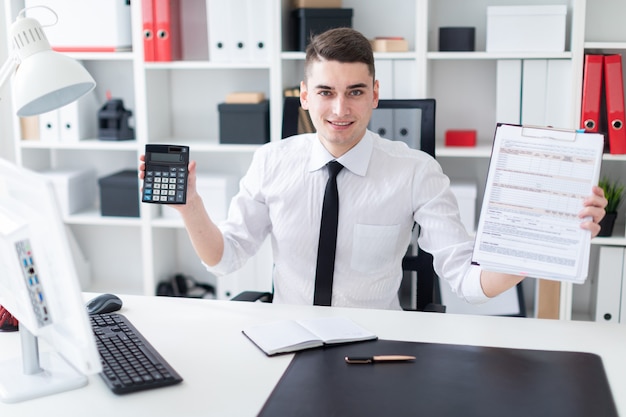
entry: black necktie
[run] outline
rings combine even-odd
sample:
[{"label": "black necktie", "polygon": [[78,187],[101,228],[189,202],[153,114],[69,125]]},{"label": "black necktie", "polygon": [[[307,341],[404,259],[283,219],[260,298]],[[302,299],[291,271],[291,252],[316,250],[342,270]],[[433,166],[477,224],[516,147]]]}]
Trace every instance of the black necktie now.
[{"label": "black necktie", "polygon": [[332,161],[328,163],[329,176],[325,191],[322,211],[318,253],[316,274],[314,300],[314,305],[319,305],[330,306],[331,304],[333,279],[337,233],[339,202],[336,177],[344,166],[336,161]]}]

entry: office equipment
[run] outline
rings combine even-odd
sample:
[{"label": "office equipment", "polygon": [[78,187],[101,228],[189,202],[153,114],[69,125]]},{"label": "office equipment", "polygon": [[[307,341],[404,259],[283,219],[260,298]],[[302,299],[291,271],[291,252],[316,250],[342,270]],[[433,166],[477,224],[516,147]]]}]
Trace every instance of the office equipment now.
[{"label": "office equipment", "polygon": [[445,146],[476,146],[476,137],[477,133],[476,130],[470,129],[450,129],[445,132]]},{"label": "office equipment", "polygon": [[131,9],[129,0],[115,0],[104,2],[97,0],[85,0],[78,2],[70,2],[62,0],[24,0],[25,8],[29,9],[26,14],[43,22],[49,22],[51,17],[39,8],[33,7],[43,3],[57,13],[60,25],[46,26],[47,36],[53,48],[58,51],[67,52],[107,52],[128,51],[132,48],[131,29]]},{"label": "office equipment", "polygon": [[352,27],[353,8],[301,8],[291,11],[290,22],[292,45],[293,50],[300,51],[305,51],[307,46],[310,42],[311,37],[332,28],[345,27]]},{"label": "office equipment", "polygon": [[180,60],[182,56],[182,43],[180,25],[180,2],[176,0],[153,0],[154,37],[155,57],[155,61],[171,61]]},{"label": "office equipment", "polygon": [[577,125],[574,119],[574,113],[568,110],[568,106],[572,100],[572,60],[567,60],[549,59],[547,62],[546,85],[545,89],[546,93],[545,116],[543,125],[558,128],[572,128]]},{"label": "office equipment", "polygon": [[103,140],[112,140],[114,141],[134,139],[134,129],[130,125],[129,120],[132,115],[132,111],[125,108],[122,99],[109,99],[101,108],[97,113],[98,121],[98,139]]},{"label": "office equipment", "polygon": [[183,379],[126,317],[118,313],[91,315],[90,319],[102,362],[103,369],[100,375],[110,390],[116,394],[126,394],[145,390],[169,386],[181,383]]},{"label": "office equipment", "polygon": [[219,125],[220,143],[229,144],[262,144],[269,141],[269,100],[264,100],[259,103],[246,103],[234,104],[222,103],[218,104],[219,116]]},{"label": "office equipment", "polygon": [[39,115],[39,140],[42,142],[57,142],[60,140],[59,117],[59,111],[60,110],[56,109],[51,111],[43,113]]},{"label": "office equipment", "polygon": [[291,352],[335,344],[341,344],[376,339],[376,335],[358,325],[351,320],[343,317],[324,317],[306,320],[283,320],[264,323],[244,328],[242,332],[257,346],[269,356],[281,353]]},{"label": "office equipment", "polygon": [[[4,160],[0,160],[0,248],[0,304],[6,308],[19,320],[23,354],[16,358],[4,357],[0,367],[0,400],[7,402],[17,402],[78,388],[84,386],[88,381],[86,375],[97,373],[101,369],[95,345],[80,292],[77,276],[64,226],[51,183],[45,176],[20,168]],[[39,353],[38,339],[45,341],[48,348]]]},{"label": "office equipment", "polygon": [[623,76],[622,67],[622,58],[620,54],[604,55],[604,66],[605,88],[608,128],[609,150],[611,154],[626,154],[626,140],[625,113]]},{"label": "office equipment", "polygon": [[91,139],[97,136],[97,125],[94,120],[98,110],[99,104],[96,98],[95,93],[91,92],[80,99],[58,109],[58,139],[62,142],[76,142],[86,139]]},{"label": "office equipment", "polygon": [[141,0],[142,25],[144,61],[149,62],[156,61],[155,25],[154,16],[153,0]]},{"label": "office equipment", "polygon": [[599,134],[588,134],[562,130],[506,125],[499,125],[496,130],[492,154],[474,248],[473,261],[485,269],[532,277],[583,283],[587,276],[590,251],[590,232],[579,227],[582,220],[578,217],[582,200],[591,193],[592,186],[598,184],[604,138]]},{"label": "office equipment", "polygon": [[139,217],[139,195],[138,174],[137,170],[122,170],[98,179],[101,216]]},{"label": "office equipment", "polygon": [[547,93],[546,89],[548,60],[544,59],[536,59],[532,60],[526,59],[522,61],[521,110],[521,124],[526,125],[545,126],[546,106],[547,102],[546,97]]},{"label": "office equipment", "polygon": [[270,58],[271,40],[271,28],[270,24],[272,16],[272,7],[271,0],[247,0],[246,7],[246,15],[248,23],[248,37],[247,41],[249,44],[249,60],[253,62],[269,62]]},{"label": "office equipment", "polygon": [[600,107],[602,90],[603,68],[603,63],[604,59],[603,55],[587,54],[585,57],[583,78],[580,128],[585,129],[586,132],[598,132],[600,121]]},{"label": "office equipment", "polygon": [[486,51],[491,52],[520,52],[541,51],[560,52],[565,50],[566,19],[567,11],[567,5],[537,5],[535,6],[487,6]]},{"label": "office equipment", "polygon": [[370,43],[374,52],[404,52],[408,51],[408,44],[407,40],[401,37],[377,37],[370,40]]},{"label": "office equipment", "polygon": [[[394,311],[255,303],[237,303],[232,301],[128,295],[120,295],[124,302],[124,314],[159,351],[185,380],[182,384],[161,390],[148,390],[139,394],[120,397],[113,395],[99,377],[93,376],[89,385],[81,390],[18,404],[0,404],[0,414],[15,417],[30,417],[41,414],[41,410],[62,410],[66,417],[94,415],[94,405],[108,415],[124,415],[136,409],[153,417],[190,416],[257,416],[295,355],[287,354],[268,357],[240,332],[243,327],[288,317],[296,320],[320,317],[337,316],[347,317],[378,335],[380,339],[454,346],[472,346],[489,357],[490,349],[484,347],[539,350],[587,352],[601,357],[619,416],[626,412],[626,397],[620,394],[626,390],[626,364],[623,353],[626,346],[626,332],[621,324],[562,320],[546,320]],[[405,367],[410,373],[418,362],[379,364],[372,366],[346,365],[343,360],[346,355],[410,354],[420,358],[412,352],[380,350],[349,352],[344,349],[372,343],[363,342],[333,347],[340,355],[327,357],[354,372],[388,372],[390,367]],[[444,388],[451,384],[468,383],[476,385],[478,375],[473,375],[466,381],[455,379],[441,380],[420,371],[416,372],[428,380],[432,389],[447,393],[447,402],[451,407],[463,401]],[[0,334],[0,356],[4,358],[20,355],[19,334]],[[499,374],[509,383],[521,383],[525,369],[496,368],[492,366],[488,369]],[[517,400],[508,398],[511,410],[520,401],[529,399],[524,393],[542,382],[532,379],[517,395]],[[402,387],[406,399],[417,395],[418,387],[409,385]],[[376,396],[381,404],[387,405],[386,414],[396,409],[396,403],[387,402],[384,397]],[[340,407],[345,398],[340,394],[336,401]],[[569,383],[586,384],[577,377]],[[90,299],[97,294],[85,293],[84,300]],[[587,391],[580,391],[579,396],[587,395]],[[303,351],[307,353],[328,348]],[[441,361],[428,367],[442,365]],[[579,378],[589,379],[588,374]],[[175,341],[185,341],[184,345]]]},{"label": "office equipment", "polygon": [[[259,413],[259,417],[296,415],[301,416],[342,415],[377,416],[392,414],[398,416],[431,415],[446,417],[524,416],[551,417],[585,417],[591,415],[618,417],[617,410],[602,360],[598,355],[581,352],[523,349],[380,340],[357,344],[328,347],[324,349],[298,352]],[[386,364],[382,366],[348,366],[344,361],[345,356],[370,356],[375,352],[395,352],[416,357],[415,361]]]},{"label": "office equipment", "polygon": [[150,203],[169,204],[185,204],[187,193],[187,182],[189,158],[189,147],[176,145],[163,145],[147,144],[145,148],[145,174],[142,195],[142,202]]},{"label": "office equipment", "polygon": [[87,312],[91,315],[96,314],[100,314],[111,313],[120,310],[123,304],[122,300],[117,296],[113,294],[108,293],[104,293],[97,296],[93,298],[86,304]]}]

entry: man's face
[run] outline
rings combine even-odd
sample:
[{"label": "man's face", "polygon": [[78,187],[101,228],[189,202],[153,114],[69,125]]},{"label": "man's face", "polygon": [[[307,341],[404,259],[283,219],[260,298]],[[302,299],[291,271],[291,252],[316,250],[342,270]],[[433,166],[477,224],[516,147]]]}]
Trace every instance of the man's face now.
[{"label": "man's face", "polygon": [[373,110],[378,105],[378,81],[374,83],[366,64],[360,63],[343,63],[323,60],[315,62],[310,66],[307,81],[301,83],[301,104],[304,109],[308,110],[319,137],[325,147],[333,156],[338,157],[342,155],[358,143],[364,135]]}]

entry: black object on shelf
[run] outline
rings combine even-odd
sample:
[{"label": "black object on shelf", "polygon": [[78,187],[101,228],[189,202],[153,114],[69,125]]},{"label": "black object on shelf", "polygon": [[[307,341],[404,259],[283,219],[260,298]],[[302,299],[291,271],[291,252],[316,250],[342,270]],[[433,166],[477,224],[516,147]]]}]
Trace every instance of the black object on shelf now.
[{"label": "black object on shelf", "polygon": [[439,27],[439,51],[475,51],[475,27]]},{"label": "black object on shelf", "polygon": [[353,8],[299,8],[292,11],[290,25],[292,35],[293,49],[297,51],[305,51],[306,47],[310,42],[312,36],[319,34],[333,28],[344,27],[352,27]]},{"label": "black object on shelf", "polygon": [[105,104],[98,112],[99,127],[98,130],[98,137],[100,140],[115,141],[135,139],[134,129],[129,126],[129,119],[133,112],[125,108],[122,99],[110,99]]},{"label": "black object on shelf", "polygon": [[219,115],[219,125],[220,143],[225,144],[262,144],[269,141],[269,101],[265,100],[260,103],[221,103],[218,105]]},{"label": "black object on shelf", "polygon": [[138,170],[123,170],[99,179],[101,215],[106,216],[139,217],[139,193]]}]

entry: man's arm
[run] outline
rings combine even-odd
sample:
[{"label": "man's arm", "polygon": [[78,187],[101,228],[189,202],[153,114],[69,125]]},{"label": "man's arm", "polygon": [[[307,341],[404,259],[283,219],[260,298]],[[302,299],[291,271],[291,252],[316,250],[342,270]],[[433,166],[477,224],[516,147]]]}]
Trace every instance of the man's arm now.
[{"label": "man's arm", "polygon": [[[182,205],[170,205],[174,208],[179,211],[183,219],[188,235],[197,254],[203,262],[210,266],[214,266],[221,260],[224,249],[224,245],[223,236],[220,230],[210,218],[196,189],[196,161],[190,161],[188,169],[188,183],[186,204]],[[140,155],[139,176],[142,180],[145,175],[145,155]]]},{"label": "man's arm", "polygon": [[[598,224],[605,214],[605,209],[607,202],[602,189],[597,186],[593,188],[593,194],[585,199],[583,203],[583,208],[579,214],[579,218],[590,218],[592,219],[581,223],[582,228],[590,231],[593,237],[597,236],[600,230],[600,225]],[[516,285],[525,278],[522,276],[513,275],[489,271],[482,271],[480,279],[483,292],[489,297],[494,297]]]}]

